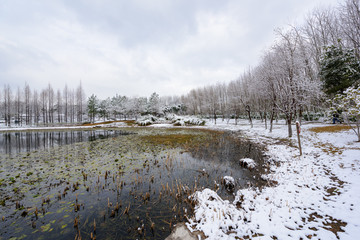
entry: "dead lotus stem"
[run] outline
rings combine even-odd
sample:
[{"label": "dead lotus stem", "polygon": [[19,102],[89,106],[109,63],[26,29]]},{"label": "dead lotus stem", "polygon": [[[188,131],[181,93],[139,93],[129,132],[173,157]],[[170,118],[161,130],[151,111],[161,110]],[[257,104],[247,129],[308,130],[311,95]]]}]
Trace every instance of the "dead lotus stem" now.
[{"label": "dead lotus stem", "polygon": [[130,208],[130,203],[129,206],[125,208],[124,213],[122,214],[127,214],[128,216]]},{"label": "dead lotus stem", "polygon": [[74,223],[74,228],[78,228],[79,222],[78,218],[76,217],[75,216]]},{"label": "dead lotus stem", "polygon": [[119,203],[117,201],[115,208],[114,209],[117,213],[119,209]]},{"label": "dead lotus stem", "polygon": [[155,227],[155,223],[151,221],[151,230],[154,232]]},{"label": "dead lotus stem", "polygon": [[115,212],[116,211],[112,210],[110,216],[111,218],[115,217]]}]

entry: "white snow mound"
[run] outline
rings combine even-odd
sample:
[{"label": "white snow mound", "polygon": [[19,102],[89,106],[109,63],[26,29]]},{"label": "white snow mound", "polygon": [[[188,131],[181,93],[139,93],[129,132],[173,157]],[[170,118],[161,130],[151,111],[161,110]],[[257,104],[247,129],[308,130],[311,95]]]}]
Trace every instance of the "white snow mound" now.
[{"label": "white snow mound", "polygon": [[257,164],[256,164],[254,160],[250,158],[244,158],[239,160],[240,164],[240,165],[246,168],[250,169],[250,170],[255,168]]},{"label": "white snow mound", "polygon": [[195,209],[195,217],[189,220],[191,221],[186,225],[190,228],[203,231],[205,235],[209,237],[216,236],[217,239],[232,239],[235,237],[228,233],[233,229],[239,229],[238,224],[242,224],[243,215],[242,211],[238,209],[232,204],[227,200],[223,200],[219,197],[217,193],[209,189],[205,189],[202,191],[198,191],[193,194],[190,198],[197,202]]}]

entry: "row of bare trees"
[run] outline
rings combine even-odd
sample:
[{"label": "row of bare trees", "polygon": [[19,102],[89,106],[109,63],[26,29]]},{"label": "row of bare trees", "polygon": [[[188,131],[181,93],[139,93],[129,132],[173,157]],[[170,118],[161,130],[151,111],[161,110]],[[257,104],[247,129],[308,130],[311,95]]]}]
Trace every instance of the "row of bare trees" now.
[{"label": "row of bare trees", "polygon": [[86,109],[85,105],[86,103],[85,95],[81,82],[76,89],[70,89],[66,84],[63,90],[54,90],[50,84],[45,88],[40,91],[36,90],[32,90],[26,82],[23,88],[18,87],[14,92],[9,85],[5,85],[0,93],[0,118],[6,126],[11,126],[12,124],[23,125],[43,124],[47,125],[57,123],[69,123],[82,122]]},{"label": "row of bare trees", "polygon": [[226,84],[222,83],[191,90],[187,95],[183,97],[183,101],[188,108],[188,114],[205,115],[212,117],[215,121],[220,114],[223,119],[233,117],[236,121],[241,116],[247,116],[252,126],[252,117],[258,116],[265,120],[265,127],[267,128],[267,119],[270,119],[270,132],[272,128],[272,124],[275,116],[280,115],[286,119],[289,136],[292,135],[291,124],[296,117],[300,119],[304,112],[314,111],[320,107],[323,101],[322,83],[319,76],[321,59],[325,46],[333,46],[354,49],[358,60],[360,52],[360,15],[359,0],[347,0],[335,8],[317,9],[313,11],[307,16],[304,24],[300,26],[289,26],[285,29],[276,29],[277,37],[271,48],[266,51],[258,65],[246,71],[237,79]]}]

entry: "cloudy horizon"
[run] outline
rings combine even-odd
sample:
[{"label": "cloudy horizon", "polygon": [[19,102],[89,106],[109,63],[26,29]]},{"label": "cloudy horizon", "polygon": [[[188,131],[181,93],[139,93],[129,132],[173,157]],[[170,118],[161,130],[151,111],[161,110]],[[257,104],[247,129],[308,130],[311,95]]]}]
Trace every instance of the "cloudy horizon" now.
[{"label": "cloudy horizon", "polygon": [[274,29],[293,23],[301,23],[306,15],[316,7],[336,6],[337,1],[314,0],[238,1],[234,0],[218,1],[214,0],[182,1],[169,1],[163,0],[147,1],[143,0],[129,1],[101,0],[81,1],[45,1],[4,0],[0,2],[0,85],[8,84],[12,87],[22,87],[27,83],[34,89],[42,89],[49,83],[56,89],[63,89],[66,83],[70,88],[75,88],[81,81],[85,92],[89,95],[93,93],[103,98],[117,94],[129,96],[148,96],[153,92],[158,92],[161,96],[186,94],[190,89],[220,82],[227,82],[235,79],[246,69],[257,64],[262,54],[273,42],[275,38]]}]

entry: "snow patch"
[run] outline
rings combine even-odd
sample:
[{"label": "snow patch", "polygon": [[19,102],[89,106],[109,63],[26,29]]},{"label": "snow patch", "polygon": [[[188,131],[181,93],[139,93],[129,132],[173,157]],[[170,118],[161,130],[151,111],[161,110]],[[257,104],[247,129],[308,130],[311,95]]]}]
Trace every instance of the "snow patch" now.
[{"label": "snow patch", "polygon": [[235,181],[233,177],[229,176],[224,176],[223,179],[223,183],[225,187],[228,191],[233,191],[235,187]]},{"label": "snow patch", "polygon": [[239,160],[241,166],[250,170],[254,169],[256,166],[257,165],[253,159],[248,158],[244,158]]},{"label": "snow patch", "polygon": [[197,191],[191,196],[192,200],[197,202],[195,209],[195,214],[194,219],[191,219],[187,226],[192,229],[197,230],[201,230],[206,236],[211,237],[208,239],[234,239],[236,235],[235,233],[229,234],[232,229],[239,229],[240,225],[243,219],[243,212],[239,210],[232,204],[228,200],[223,200],[219,197],[217,193],[209,189],[205,189],[202,191]]}]

